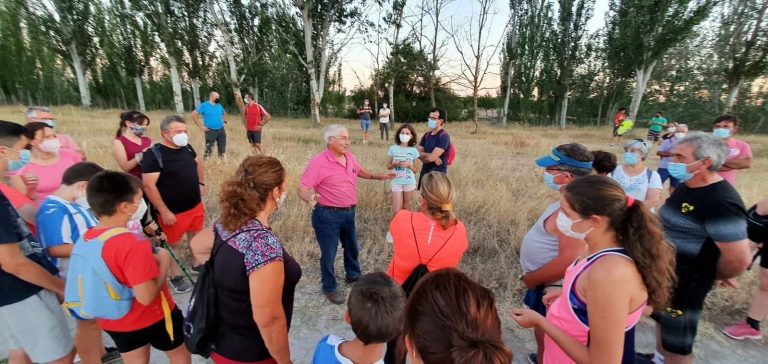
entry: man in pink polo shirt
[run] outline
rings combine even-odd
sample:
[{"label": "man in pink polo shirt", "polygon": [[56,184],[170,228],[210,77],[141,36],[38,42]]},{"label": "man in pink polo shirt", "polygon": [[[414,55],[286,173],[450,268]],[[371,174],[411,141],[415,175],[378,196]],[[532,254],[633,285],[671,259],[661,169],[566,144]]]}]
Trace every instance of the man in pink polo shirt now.
[{"label": "man in pink polo shirt", "polygon": [[737,170],[750,168],[752,160],[751,146],[746,142],[732,137],[738,130],[738,119],[734,116],[725,114],[719,117],[713,122],[713,135],[720,138],[724,139],[728,147],[728,154],[725,162],[718,172],[721,177],[726,180],[732,185],[735,185],[735,181]]},{"label": "man in pink polo shirt", "polygon": [[326,144],[326,149],[313,157],[308,163],[300,181],[298,192],[299,197],[313,206],[312,223],[321,252],[321,280],[323,293],[333,304],[343,304],[347,297],[337,291],[337,284],[334,272],[334,266],[339,240],[344,250],[344,265],[347,283],[354,283],[362,275],[358,259],[359,247],[356,239],[355,220],[356,190],[357,178],[387,180],[394,178],[394,173],[373,174],[363,169],[349,149],[350,143],[348,130],[342,125],[329,125],[324,132],[323,139]]}]

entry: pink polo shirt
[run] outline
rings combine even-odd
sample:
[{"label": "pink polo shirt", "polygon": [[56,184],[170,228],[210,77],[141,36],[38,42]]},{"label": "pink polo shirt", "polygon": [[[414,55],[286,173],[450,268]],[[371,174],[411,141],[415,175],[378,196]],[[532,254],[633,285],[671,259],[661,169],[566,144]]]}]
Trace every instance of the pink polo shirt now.
[{"label": "pink polo shirt", "polygon": [[[751,146],[747,142],[733,138],[729,138],[727,141],[728,151],[728,155],[726,160],[730,160],[746,158],[752,157]],[[721,177],[726,180],[732,185],[734,185],[737,172],[737,170],[730,170],[728,171],[723,171],[717,172]]]},{"label": "pink polo shirt", "polygon": [[313,189],[319,196],[318,204],[333,207],[348,207],[357,204],[356,190],[357,177],[361,170],[361,166],[350,151],[345,152],[347,162],[345,167],[335,158],[330,150],[326,149],[324,151],[316,155],[309,161],[303,174],[300,180],[300,185],[304,187]]}]

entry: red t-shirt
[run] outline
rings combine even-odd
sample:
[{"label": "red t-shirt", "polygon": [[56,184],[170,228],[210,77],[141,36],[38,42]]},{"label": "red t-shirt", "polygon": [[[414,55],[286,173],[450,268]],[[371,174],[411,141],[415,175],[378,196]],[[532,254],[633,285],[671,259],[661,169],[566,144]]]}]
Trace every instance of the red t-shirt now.
[{"label": "red t-shirt", "polygon": [[262,125],[260,125],[261,120],[263,116],[262,108],[257,102],[252,104],[246,105],[244,112],[246,123],[246,127],[247,131],[261,131]]},{"label": "red t-shirt", "polygon": [[626,115],[619,113],[617,113],[614,117],[614,126],[616,127],[620,126],[623,120],[625,119]]},{"label": "red t-shirt", "polygon": [[[158,264],[152,252],[150,242],[133,234],[121,234],[106,241],[102,253],[102,257],[109,269],[120,283],[130,288],[155,278],[160,274]],[[164,319],[160,294],[150,305],[146,306],[134,299],[131,309],[127,315],[117,320],[110,320],[98,319],[98,325],[102,330],[117,332],[129,332],[143,329]],[[105,229],[90,229],[84,234],[84,239],[94,239],[107,230]],[[172,310],[175,306],[172,297],[168,289],[167,284],[163,284],[162,293],[166,297]]]}]

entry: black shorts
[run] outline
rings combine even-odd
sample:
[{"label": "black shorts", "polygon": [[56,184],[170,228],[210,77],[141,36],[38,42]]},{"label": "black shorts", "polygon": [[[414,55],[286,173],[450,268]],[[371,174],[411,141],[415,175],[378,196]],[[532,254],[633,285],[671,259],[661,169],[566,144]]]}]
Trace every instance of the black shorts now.
[{"label": "black shorts", "polygon": [[660,133],[662,132],[658,132],[649,130],[647,136],[647,140],[657,142],[660,140]]},{"label": "black shorts", "polygon": [[768,269],[768,246],[764,245],[762,249],[760,249],[759,253],[760,257],[759,258],[760,262],[759,265],[761,268]]},{"label": "black shorts", "polygon": [[620,126],[619,124],[618,126],[614,126],[612,131],[612,135],[613,137],[617,137],[619,136],[618,131],[618,130]]},{"label": "black shorts", "polygon": [[537,312],[543,316],[546,316],[547,310],[546,306],[543,302],[544,292],[545,285],[541,285],[533,289],[527,289],[524,298],[524,304],[533,310]]},{"label": "black shorts", "polygon": [[677,268],[678,280],[672,296],[670,307],[654,316],[661,326],[661,339],[662,345],[665,350],[678,355],[691,355],[697,332],[698,323],[706,297],[713,287],[715,277],[714,272],[709,273],[698,271],[690,266]]},{"label": "black shorts", "polygon": [[165,321],[161,320],[150,326],[136,331],[128,332],[119,332],[105,331],[113,340],[117,348],[120,353],[126,353],[143,347],[148,344],[161,351],[170,351],[175,349],[184,344],[183,315],[180,309],[177,307],[171,311],[171,317],[173,328],[173,339],[172,341],[165,327]]},{"label": "black shorts", "polygon": [[260,144],[261,142],[261,131],[247,131],[247,138],[249,143],[252,144]]}]

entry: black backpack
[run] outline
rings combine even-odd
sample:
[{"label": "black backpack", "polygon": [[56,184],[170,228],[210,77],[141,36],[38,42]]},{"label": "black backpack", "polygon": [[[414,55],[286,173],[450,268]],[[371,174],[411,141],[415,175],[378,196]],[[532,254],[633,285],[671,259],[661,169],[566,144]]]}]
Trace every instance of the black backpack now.
[{"label": "black backpack", "polygon": [[213,261],[216,254],[225,243],[219,236],[218,231],[214,230],[214,248],[211,255],[199,275],[191,296],[184,322],[184,335],[185,343],[190,353],[199,355],[207,358],[215,351],[218,325],[216,325],[217,295],[214,277]]},{"label": "black backpack", "polygon": [[411,272],[405,280],[402,285],[403,290],[405,291],[406,297],[410,296],[417,284],[423,277],[429,273],[428,264],[435,258],[445,245],[449,242],[456,230],[456,227],[451,234],[442,245],[426,263],[422,263],[420,253],[413,223],[413,211],[411,214],[411,225],[418,256],[420,263]]}]

